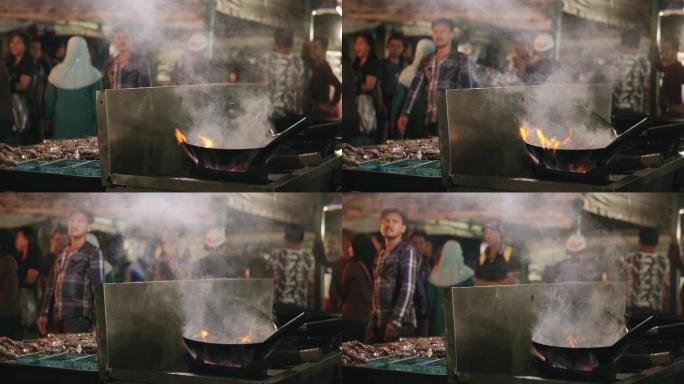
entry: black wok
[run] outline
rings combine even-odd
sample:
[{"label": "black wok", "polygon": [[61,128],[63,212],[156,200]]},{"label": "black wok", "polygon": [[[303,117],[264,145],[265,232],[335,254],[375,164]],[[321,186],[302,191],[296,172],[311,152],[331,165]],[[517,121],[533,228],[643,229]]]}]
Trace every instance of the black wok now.
[{"label": "black wok", "polygon": [[274,350],[276,349],[281,340],[282,336],[295,330],[306,321],[306,314],[302,313],[278,329],[262,341],[258,342],[234,343],[217,342],[208,337],[206,341],[194,334],[184,333],[183,338],[183,344],[190,355],[195,362],[206,367],[215,367],[219,370],[236,372],[248,375],[256,375],[265,374]]},{"label": "black wok", "polygon": [[607,164],[612,156],[625,141],[638,135],[644,131],[648,126],[649,118],[644,118],[627,130],[618,136],[608,145],[604,147],[588,149],[551,149],[538,146],[525,141],[525,143],[529,156],[536,165],[551,170],[582,173],[588,173],[599,167]]},{"label": "black wok", "polygon": [[608,380],[610,371],[614,374],[614,368],[617,361],[624,353],[629,343],[649,330],[654,322],[655,317],[651,316],[633,328],[612,345],[593,347],[572,347],[548,345],[532,340],[531,354],[539,364],[540,371],[548,373],[571,372],[579,372],[599,378],[605,375]]},{"label": "black wok", "polygon": [[206,169],[227,172],[243,173],[247,171],[250,164],[259,156],[264,162],[268,162],[273,152],[284,140],[295,136],[307,127],[307,118],[303,117],[296,122],[284,131],[273,136],[272,140],[264,146],[258,146],[251,148],[208,148],[188,143],[187,141],[183,142],[183,146],[189,158],[198,166]]}]

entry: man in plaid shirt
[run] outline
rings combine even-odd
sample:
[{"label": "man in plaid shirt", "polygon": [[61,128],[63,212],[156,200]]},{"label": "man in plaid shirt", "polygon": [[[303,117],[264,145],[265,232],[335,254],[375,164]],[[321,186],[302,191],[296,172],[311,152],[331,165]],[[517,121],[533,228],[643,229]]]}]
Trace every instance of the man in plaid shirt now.
[{"label": "man in plaid shirt", "polygon": [[437,19],[432,22],[432,39],[436,49],[435,52],[423,58],[416,72],[403,107],[402,113],[397,122],[397,127],[402,136],[405,131],[409,116],[424,89],[426,93],[425,118],[425,131],[432,135],[437,135],[437,98],[440,91],[451,89],[478,87],[478,85],[472,74],[466,55],[452,49],[454,23],[450,20],[446,19]]},{"label": "man in plaid shirt", "polygon": [[381,233],[384,239],[384,244],[377,257],[374,273],[374,283],[372,301],[371,319],[368,326],[366,338],[368,342],[383,342],[393,341],[401,337],[415,336],[416,327],[416,317],[413,299],[415,290],[418,261],[415,249],[401,239],[407,229],[407,219],[404,213],[396,209],[387,209],[382,212],[381,221]]},{"label": "man in plaid shirt", "polygon": [[38,329],[44,336],[47,332],[48,319],[51,318],[51,331],[62,333],[88,332],[95,325],[94,287],[104,281],[104,260],[98,247],[85,240],[94,220],[92,214],[84,210],[76,210],[69,215],[68,228],[69,246],[56,259],[50,273],[49,280],[43,300],[40,316],[37,322]]}]

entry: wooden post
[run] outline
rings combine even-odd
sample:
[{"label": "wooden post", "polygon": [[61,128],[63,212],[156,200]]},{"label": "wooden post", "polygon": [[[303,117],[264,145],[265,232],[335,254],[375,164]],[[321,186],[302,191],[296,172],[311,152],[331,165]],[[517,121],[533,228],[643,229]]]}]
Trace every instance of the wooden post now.
[{"label": "wooden post", "polygon": [[563,0],[558,0],[553,4],[553,8],[552,25],[554,37],[554,60],[558,61],[560,58],[560,43],[562,35],[561,28],[562,30]]}]

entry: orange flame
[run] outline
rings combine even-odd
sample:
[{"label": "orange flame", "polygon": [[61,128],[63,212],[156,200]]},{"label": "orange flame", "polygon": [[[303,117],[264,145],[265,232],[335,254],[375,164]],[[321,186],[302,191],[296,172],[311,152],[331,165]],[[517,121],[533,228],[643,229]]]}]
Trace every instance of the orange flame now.
[{"label": "orange flame", "polygon": [[179,128],[175,128],[174,131],[177,144],[179,145],[186,141],[186,136],[181,132]]},{"label": "orange flame", "polygon": [[244,344],[251,343],[253,339],[253,334],[251,330],[248,333],[240,337],[238,337],[238,340],[239,342]]},{"label": "orange flame", "polygon": [[[557,149],[568,145],[572,143],[572,130],[568,128],[568,136],[564,139],[560,139],[554,136],[552,137],[547,137],[541,129],[537,128],[535,130],[538,142],[538,146],[547,149]],[[519,126],[519,132],[521,137],[524,141],[529,143],[528,138],[529,140],[531,136],[528,130],[528,126],[524,123]]]},{"label": "orange flame", "polygon": [[570,347],[575,348],[577,345],[577,340],[572,334],[568,333],[566,333],[566,337],[565,339],[567,343]]},{"label": "orange flame", "polygon": [[199,138],[201,142],[203,147],[208,148],[213,148],[214,146],[213,141],[206,136],[202,135],[198,135],[198,139]]},{"label": "orange flame", "polygon": [[519,129],[520,131],[520,135],[523,140],[523,141],[527,142],[529,135],[527,130],[527,126],[524,124],[522,124]]},{"label": "orange flame", "polygon": [[208,331],[204,330],[200,330],[199,336],[204,340],[202,341],[206,341],[208,337]]}]

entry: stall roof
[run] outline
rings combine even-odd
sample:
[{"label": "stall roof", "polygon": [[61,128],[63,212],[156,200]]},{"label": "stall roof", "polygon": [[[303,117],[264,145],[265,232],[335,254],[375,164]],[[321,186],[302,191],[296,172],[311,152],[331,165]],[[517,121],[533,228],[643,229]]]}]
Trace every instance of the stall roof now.
[{"label": "stall roof", "polygon": [[[87,209],[97,216],[134,224],[153,223],[162,226],[172,221],[186,225],[217,225],[217,215],[221,213],[221,206],[282,223],[298,223],[310,228],[313,226],[316,201],[311,194],[280,193],[274,194],[245,193],[227,194],[196,193],[192,194],[159,194],[151,193],[129,194],[87,194],[65,193],[46,194],[38,193],[6,193],[0,201],[0,215],[13,219],[14,224],[32,217],[49,218],[62,218],[71,210],[77,208]],[[3,218],[2,225],[8,227],[7,222]]]},{"label": "stall roof", "polygon": [[428,2],[417,0],[376,0],[372,1],[358,0],[344,0],[344,17],[349,18],[384,21],[394,21],[398,22],[418,20],[431,20],[439,18],[444,18],[496,25],[503,28],[538,30],[550,30],[552,26],[552,6],[556,4],[556,0],[519,0],[515,1],[505,0],[432,0]]},{"label": "stall roof", "polygon": [[146,23],[151,20],[160,21],[166,26],[181,28],[205,28],[206,21],[207,7],[211,0],[185,0],[181,1],[171,0],[119,0],[113,1],[105,0],[22,0],[20,1],[6,1],[0,2],[0,18],[11,19],[20,19],[38,21],[52,21],[71,20],[100,22],[104,21],[134,23]]},{"label": "stall roof", "polygon": [[443,193],[421,194],[390,194],[348,194],[343,196],[345,228],[354,229],[348,226],[348,222],[365,223],[369,219],[378,220],[382,210],[388,208],[398,208],[406,212],[410,221],[418,222],[463,221],[481,224],[493,219],[500,220],[509,225],[522,225],[530,227],[565,229],[571,228],[575,224],[577,210],[581,208],[595,215],[637,225],[667,228],[670,224],[673,207],[671,194],[645,194],[599,193],[583,195],[566,193],[560,194],[537,194],[465,193],[453,194]]}]

